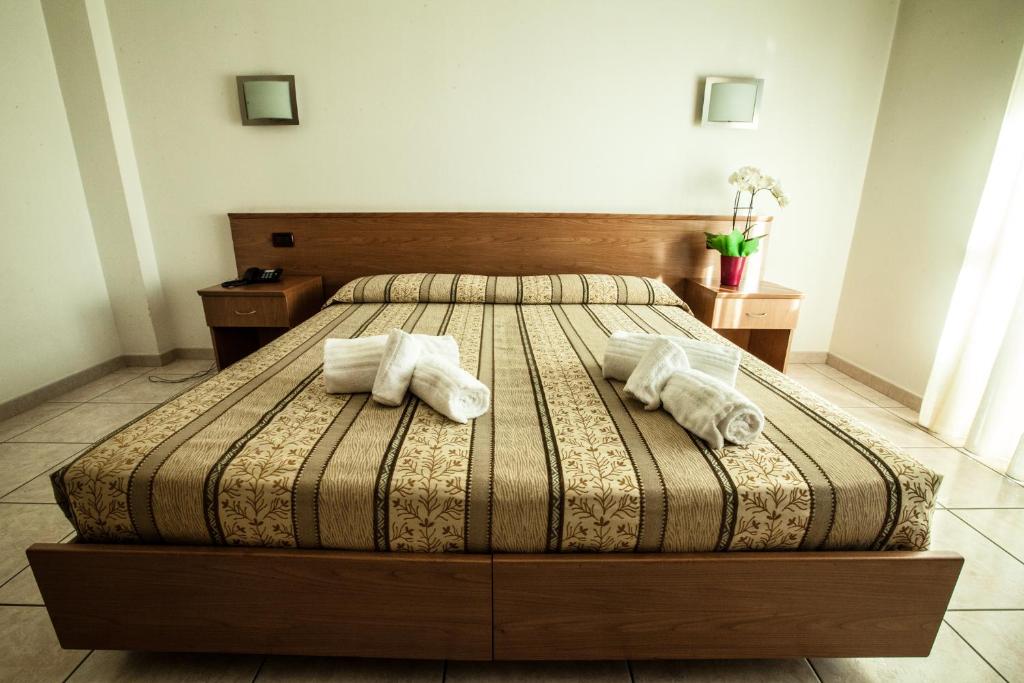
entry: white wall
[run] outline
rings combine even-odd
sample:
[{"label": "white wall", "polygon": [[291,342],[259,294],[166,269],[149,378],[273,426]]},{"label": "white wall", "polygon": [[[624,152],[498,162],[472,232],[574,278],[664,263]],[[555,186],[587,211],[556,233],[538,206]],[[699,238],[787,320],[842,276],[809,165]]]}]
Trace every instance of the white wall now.
[{"label": "white wall", "polygon": [[1017,0],[903,0],[854,238],[831,349],[833,353],[915,394],[924,392],[991,160],[1024,41],[1024,4]]},{"label": "white wall", "polygon": [[0,192],[4,300],[0,332],[0,356],[3,360],[0,403],[115,357],[121,353],[93,235],[40,5],[35,2],[7,2],[0,4],[0,65],[3,75],[4,95],[0,100]]},{"label": "white wall", "polygon": [[[732,206],[726,175],[742,164],[756,164],[781,177],[794,202],[778,220],[766,277],[808,292],[794,349],[820,351],[828,349],[895,21],[896,0],[721,2],[450,1],[336,2],[108,0],[108,11],[159,265],[178,347],[210,345],[195,289],[231,277],[234,271],[226,212],[262,210],[527,210],[724,213]],[[756,75],[767,80],[760,130],[704,130],[694,125],[699,78],[706,75]],[[241,127],[234,76],[255,73],[294,73],[297,78],[300,127]]]},{"label": "white wall", "polygon": [[49,38],[100,258],[123,351],[125,355],[151,357],[174,348],[140,182],[105,7],[103,0],[41,0]]}]

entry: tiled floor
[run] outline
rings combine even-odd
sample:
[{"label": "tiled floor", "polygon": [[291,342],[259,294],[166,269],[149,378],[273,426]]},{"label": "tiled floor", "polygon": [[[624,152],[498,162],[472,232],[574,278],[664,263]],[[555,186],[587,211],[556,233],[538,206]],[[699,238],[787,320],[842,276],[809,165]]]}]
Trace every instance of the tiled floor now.
[{"label": "tiled floor", "polygon": [[238,656],[156,655],[139,653],[63,651],[57,643],[23,553],[31,542],[69,539],[71,528],[52,499],[47,473],[108,432],[183,389],[187,385],[150,383],[148,375],[183,377],[209,366],[206,361],[179,361],[156,371],[137,367],[119,371],[0,424],[0,681],[388,681],[585,681],[589,683],[693,681],[1000,681],[1024,681],[1024,489],[963,451],[914,425],[915,412],[824,365],[795,365],[790,375],[879,431],[945,476],[934,524],[933,548],[957,550],[967,562],[930,658],[892,659],[679,662],[521,663],[478,664]]}]

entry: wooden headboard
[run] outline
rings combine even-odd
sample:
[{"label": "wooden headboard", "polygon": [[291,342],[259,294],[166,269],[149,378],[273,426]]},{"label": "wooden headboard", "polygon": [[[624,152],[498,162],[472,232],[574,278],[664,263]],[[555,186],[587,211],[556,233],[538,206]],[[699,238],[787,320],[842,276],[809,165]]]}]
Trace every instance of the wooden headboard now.
[{"label": "wooden headboard", "polygon": [[[295,274],[322,274],[328,294],[355,277],[384,273],[427,272],[496,275],[574,273],[634,274],[658,277],[680,293],[684,277],[716,278],[719,261],[717,253],[705,249],[704,231],[728,232],[732,216],[560,213],[230,213],[230,220],[236,264],[240,275],[248,266],[279,267]],[[270,236],[275,232],[293,233],[294,247],[273,247]],[[747,268],[759,273],[761,252]],[[760,217],[758,223],[767,224],[772,217]]]}]

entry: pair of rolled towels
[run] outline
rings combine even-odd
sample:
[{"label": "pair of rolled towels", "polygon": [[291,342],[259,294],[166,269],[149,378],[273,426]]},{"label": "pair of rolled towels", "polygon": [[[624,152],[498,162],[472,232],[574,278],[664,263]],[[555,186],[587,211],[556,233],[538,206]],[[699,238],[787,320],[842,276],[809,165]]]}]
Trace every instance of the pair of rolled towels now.
[{"label": "pair of rolled towels", "polygon": [[644,404],[646,411],[664,407],[680,425],[706,441],[711,448],[718,449],[724,447],[726,441],[741,445],[754,441],[763,430],[764,418],[762,411],[745,396],[734,388],[740,360],[740,351],[736,347],[698,341],[676,336],[615,332],[609,338],[604,358],[603,373],[605,378],[626,381],[624,391]]},{"label": "pair of rolled towels", "polygon": [[435,410],[450,419],[464,424],[489,410],[490,390],[475,377],[461,368],[458,345],[453,337],[412,334],[393,328],[388,334],[350,339],[326,339],[324,347],[324,378],[327,394],[368,393],[381,405],[396,406],[402,403],[408,390]]}]

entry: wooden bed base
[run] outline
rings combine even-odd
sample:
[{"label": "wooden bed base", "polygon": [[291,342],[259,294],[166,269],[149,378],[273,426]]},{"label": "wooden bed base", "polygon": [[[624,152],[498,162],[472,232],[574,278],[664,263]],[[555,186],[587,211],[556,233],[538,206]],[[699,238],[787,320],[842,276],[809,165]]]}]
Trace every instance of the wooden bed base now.
[{"label": "wooden bed base", "polygon": [[[434,555],[249,548],[81,544],[36,544],[28,550],[31,565],[62,647],[77,648],[460,659],[758,658],[884,656],[925,656],[929,652],[964,560],[947,552],[813,552],[627,555]],[[705,248],[704,231],[725,232],[731,227],[731,216],[511,213],[303,213],[295,214],[229,214],[236,262],[240,270],[255,265],[323,276],[329,294],[353,277],[390,272],[464,272],[494,275],[561,273],[644,274],[660,278],[679,292],[685,277],[715,278],[719,259]],[[294,247],[273,247],[274,232],[292,232]],[[746,269],[756,271],[764,249]]]},{"label": "wooden bed base", "polygon": [[61,645],[66,648],[217,652],[475,660],[553,660],[685,658],[744,658],[924,656],[929,653],[964,559],[951,552],[793,552],[630,555],[437,555],[282,549],[78,544],[35,544],[27,550],[30,562]]}]

